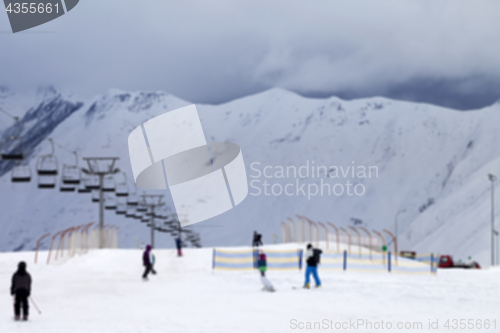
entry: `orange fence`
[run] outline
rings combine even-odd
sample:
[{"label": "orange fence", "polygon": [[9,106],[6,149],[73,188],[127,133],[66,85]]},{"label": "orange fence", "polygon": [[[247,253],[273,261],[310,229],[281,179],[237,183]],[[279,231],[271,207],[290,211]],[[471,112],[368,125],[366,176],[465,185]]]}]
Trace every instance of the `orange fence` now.
[{"label": "orange fence", "polygon": [[[54,245],[58,239],[54,260],[57,260],[64,257],[65,251],[68,258],[72,257],[77,254],[85,254],[91,249],[98,248],[99,226],[91,228],[95,223],[89,223],[75,226],[59,231],[52,236],[46,262],[48,266],[51,262],[52,252],[54,249]],[[106,248],[117,248],[118,244],[118,237],[117,230],[121,228],[114,225],[104,225],[103,234]],[[38,254],[40,243],[52,234],[48,233],[39,238],[36,244],[35,257],[34,261],[36,265],[38,261]]]}]

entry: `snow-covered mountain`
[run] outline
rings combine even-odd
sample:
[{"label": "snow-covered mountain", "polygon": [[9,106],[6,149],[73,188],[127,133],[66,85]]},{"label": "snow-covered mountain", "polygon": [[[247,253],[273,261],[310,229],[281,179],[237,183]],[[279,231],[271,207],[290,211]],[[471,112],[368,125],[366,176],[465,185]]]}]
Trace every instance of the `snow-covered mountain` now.
[{"label": "snow-covered mountain", "polygon": [[[204,245],[248,245],[254,229],[263,233],[265,242],[272,242],[273,234],[280,236],[280,222],[298,212],[314,220],[333,223],[340,226],[360,224],[370,229],[394,229],[394,216],[399,210],[406,209],[399,219],[399,248],[449,253],[463,259],[470,255],[484,265],[489,264],[490,220],[490,183],[487,178],[488,173],[500,174],[500,103],[478,110],[463,112],[430,105],[396,101],[378,97],[346,101],[333,97],[326,99],[305,98],[281,89],[273,89],[220,105],[197,105],[207,141],[231,141],[241,146],[247,170],[250,194],[241,204],[226,213],[195,225]],[[43,98],[33,98],[33,104],[11,112],[22,114],[23,134],[33,169],[37,155],[50,151],[47,137],[83,156],[120,156],[118,167],[127,172],[130,184],[132,179],[127,144],[128,133],[148,119],[190,103],[163,92],[128,92],[113,90],[89,100],[82,100],[54,90]],[[36,239],[45,232],[54,232],[68,226],[97,220],[98,211],[89,194],[61,193],[56,190],[37,190],[36,181],[29,184],[11,184],[8,171],[13,165],[0,161],[1,221],[0,249],[5,251],[33,249]],[[136,240],[148,242],[149,232],[144,224],[106,211],[106,223],[120,225],[120,246],[133,247]],[[2,117],[0,127],[3,139],[15,130],[8,117]],[[73,164],[73,155],[56,147],[60,163]],[[157,238],[157,247],[173,246],[170,236],[161,233]],[[13,108],[15,95],[2,94],[0,106]],[[308,197],[308,190],[313,194],[316,188],[319,194]]]}]

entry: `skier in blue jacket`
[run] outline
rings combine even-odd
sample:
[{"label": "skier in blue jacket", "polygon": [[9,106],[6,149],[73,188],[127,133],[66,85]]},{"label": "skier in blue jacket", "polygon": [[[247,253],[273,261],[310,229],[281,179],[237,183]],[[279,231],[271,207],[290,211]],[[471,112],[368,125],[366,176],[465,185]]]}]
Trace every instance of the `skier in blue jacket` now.
[{"label": "skier in blue jacket", "polygon": [[316,284],[315,288],[321,287],[321,282],[319,278],[317,270],[317,266],[320,260],[320,254],[323,252],[319,249],[314,249],[310,243],[307,245],[307,249],[305,257],[307,265],[305,273],[305,279],[304,288],[309,289],[310,287],[310,275],[312,274]]}]

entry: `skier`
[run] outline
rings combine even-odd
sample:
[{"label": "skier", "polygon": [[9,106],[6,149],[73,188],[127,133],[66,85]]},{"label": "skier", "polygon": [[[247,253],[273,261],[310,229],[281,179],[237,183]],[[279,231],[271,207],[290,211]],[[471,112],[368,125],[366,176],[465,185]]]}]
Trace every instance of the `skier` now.
[{"label": "skier", "polygon": [[23,311],[23,320],[28,320],[29,312],[29,308],[28,299],[30,295],[31,289],[31,282],[32,282],[30,274],[26,270],[26,263],[21,261],[18,265],[18,270],[14,274],[12,278],[11,295],[15,296],[14,310],[15,314],[15,320],[20,320],[21,308],[21,304]]},{"label": "skier", "polygon": [[262,235],[257,233],[257,231],[254,231],[253,238],[252,246],[254,247],[258,247],[259,245],[263,245],[262,240],[261,242]]},{"label": "skier", "polygon": [[320,256],[322,252],[320,249],[316,249],[311,246],[313,245],[309,243],[307,246],[307,249],[305,257],[307,265],[305,273],[305,282],[303,288],[310,289],[310,275],[312,274],[315,281],[316,287],[317,288],[321,287],[321,282],[319,278],[317,270],[317,266],[320,261]]},{"label": "skier", "polygon": [[257,264],[260,274],[261,281],[264,287],[261,289],[264,291],[274,292],[275,290],[270,281],[266,278],[265,273],[267,269],[267,259],[265,253],[261,250],[259,250],[258,255],[258,259]]},{"label": "skier", "polygon": [[177,251],[178,258],[179,257],[183,256],[182,255],[182,241],[180,237],[178,236],[175,240]]},{"label": "skier", "polygon": [[153,267],[154,265],[154,255],[151,254],[151,249],[152,249],[151,245],[147,245],[145,250],[143,253],[143,265],[145,266],[145,270],[143,276],[142,275],[143,280],[147,281],[149,272],[156,274],[156,272]]}]

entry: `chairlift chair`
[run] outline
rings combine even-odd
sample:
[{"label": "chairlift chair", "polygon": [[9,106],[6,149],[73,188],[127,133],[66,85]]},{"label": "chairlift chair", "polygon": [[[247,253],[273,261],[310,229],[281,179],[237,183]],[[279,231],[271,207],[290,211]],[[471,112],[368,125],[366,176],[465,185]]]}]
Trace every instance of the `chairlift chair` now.
[{"label": "chairlift chair", "polygon": [[68,165],[64,164],[63,167],[61,176],[63,184],[72,185],[79,185],[81,181],[81,170],[78,165],[78,154],[75,152],[72,153],[75,155],[75,164],[73,165]]},{"label": "chairlift chair", "polygon": [[2,153],[1,156],[1,160],[6,161],[19,161],[24,160],[24,154],[22,153],[18,153],[11,152],[7,153]]},{"label": "chairlift chair", "polygon": [[127,177],[125,172],[122,172],[122,173],[124,177],[124,181],[118,184],[116,188],[116,192],[115,192],[117,197],[128,197],[129,195],[129,191],[127,181]]},{"label": "chairlift chair", "polygon": [[11,181],[14,183],[23,183],[30,182],[31,180],[32,175],[30,166],[27,164],[18,164],[18,165],[14,167],[11,171]]},{"label": "chairlift chair", "polygon": [[90,193],[91,191],[91,189],[88,189],[84,184],[82,187],[81,185],[78,189],[78,193],[81,194]]},{"label": "chairlift chair", "polygon": [[60,187],[60,192],[75,192],[75,189],[77,189],[73,186],[69,186],[61,184]]},{"label": "chairlift chair", "polygon": [[115,192],[116,188],[116,185],[115,180],[113,175],[108,175],[104,177],[102,192]]},{"label": "chairlift chair", "polygon": [[51,144],[52,149],[51,153],[44,155],[39,156],[37,160],[37,172],[39,176],[54,176],[58,175],[58,158],[54,155],[55,151],[53,140],[49,138],[48,140]]},{"label": "chairlift chair", "polygon": [[78,193],[84,194],[85,193],[90,193],[91,191],[91,189],[87,188],[88,179],[90,179],[87,176],[81,179],[80,187],[79,185],[78,189]]},{"label": "chairlift chair", "polygon": [[127,205],[130,206],[138,206],[139,202],[133,199],[131,200],[127,200]]},{"label": "chairlift chair", "polygon": [[92,202],[100,202],[100,196],[99,191],[95,190],[92,190]]},{"label": "chairlift chair", "polygon": [[135,212],[136,212],[134,208],[132,207],[127,206],[129,205],[125,205],[126,210],[125,217],[128,218],[134,218],[135,216]]},{"label": "chairlift chair", "polygon": [[134,184],[134,191],[130,193],[129,194],[127,197],[127,205],[130,206],[137,206],[139,202],[137,192],[137,186],[138,185]]},{"label": "chairlift chair", "polygon": [[126,207],[122,206],[117,206],[116,213],[118,215],[126,215],[127,212]]},{"label": "chairlift chair", "polygon": [[141,219],[141,222],[145,223],[150,221],[150,220],[147,216],[143,215]]},{"label": "chairlift chair", "polygon": [[19,142],[12,151],[4,152],[0,153],[0,159],[4,161],[21,161],[25,159],[24,144],[21,138],[21,134],[22,130],[21,128],[21,124],[18,117],[12,117],[9,113],[5,113],[10,117],[16,121],[18,130],[16,134],[12,135],[7,139],[13,142]]},{"label": "chairlift chair", "polygon": [[105,209],[108,210],[115,210],[117,209],[117,205],[114,203],[108,203],[105,205]]},{"label": "chairlift chair", "polygon": [[85,188],[89,190],[99,190],[100,188],[99,181],[99,177],[96,175],[89,175],[86,181],[85,182]]},{"label": "chairlift chair", "polygon": [[105,198],[105,209],[108,210],[116,210],[117,208],[117,203],[114,197],[107,195]]},{"label": "chairlift chair", "polygon": [[41,189],[51,189],[55,188],[56,184],[56,178],[53,176],[39,176],[38,179],[38,188]]},{"label": "chairlift chair", "polygon": [[117,208],[116,209],[116,214],[119,215],[125,215],[127,212],[127,208],[126,201],[118,198],[116,201]]}]

